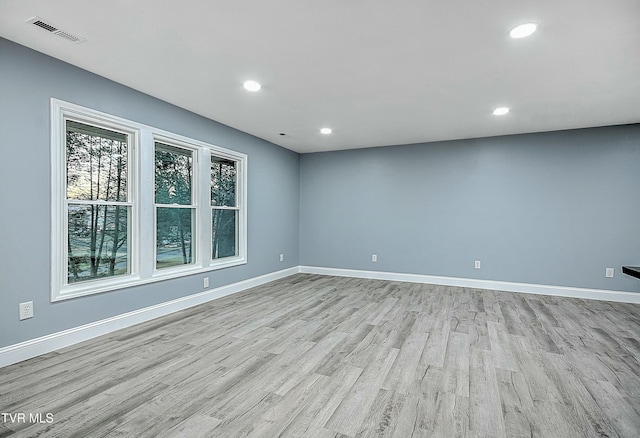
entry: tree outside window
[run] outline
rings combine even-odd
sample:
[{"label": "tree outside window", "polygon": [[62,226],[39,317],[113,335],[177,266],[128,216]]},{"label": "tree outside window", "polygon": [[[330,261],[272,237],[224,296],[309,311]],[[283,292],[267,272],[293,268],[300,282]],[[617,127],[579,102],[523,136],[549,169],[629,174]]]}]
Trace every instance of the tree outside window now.
[{"label": "tree outside window", "polygon": [[193,235],[195,215],[195,207],[193,203],[192,183],[193,179],[193,151],[157,142],[155,146],[155,192],[156,214],[156,268],[160,269],[179,265],[190,264],[195,261]]},{"label": "tree outside window", "polygon": [[212,259],[238,256],[238,230],[239,210],[237,200],[237,162],[212,155],[211,160],[211,194],[212,216]]},{"label": "tree outside window", "polygon": [[67,237],[67,282],[72,283],[127,274],[130,272],[129,239],[129,225],[131,205],[128,194],[128,135],[75,121],[66,120],[66,197],[68,230]]},{"label": "tree outside window", "polygon": [[51,228],[51,300],[57,301],[230,267],[247,263],[247,224],[246,209],[247,155],[56,99],[51,99],[51,197],[52,205]]}]

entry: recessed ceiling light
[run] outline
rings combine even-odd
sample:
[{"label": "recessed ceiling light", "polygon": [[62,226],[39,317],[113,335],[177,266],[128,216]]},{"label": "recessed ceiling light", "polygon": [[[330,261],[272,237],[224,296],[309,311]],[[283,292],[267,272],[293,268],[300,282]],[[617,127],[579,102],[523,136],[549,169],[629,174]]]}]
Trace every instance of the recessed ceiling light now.
[{"label": "recessed ceiling light", "polygon": [[511,30],[510,35],[513,38],[522,38],[527,37],[534,33],[537,29],[538,24],[531,22],[529,23],[525,23],[515,27]]},{"label": "recessed ceiling light", "polygon": [[261,84],[253,80],[246,80],[243,85],[246,90],[256,92],[254,91],[259,91],[261,88]]},{"label": "recessed ceiling light", "polygon": [[323,134],[327,135],[332,133],[332,129],[328,128],[323,128],[319,131]]},{"label": "recessed ceiling light", "polygon": [[499,107],[495,109],[494,108],[493,114],[498,116],[507,114],[508,112],[509,114],[510,109],[506,107]]}]

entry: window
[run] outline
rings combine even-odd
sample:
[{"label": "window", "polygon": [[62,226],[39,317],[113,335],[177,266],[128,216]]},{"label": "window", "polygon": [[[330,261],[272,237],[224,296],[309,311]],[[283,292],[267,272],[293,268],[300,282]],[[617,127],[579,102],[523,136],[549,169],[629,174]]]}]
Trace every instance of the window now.
[{"label": "window", "polygon": [[237,175],[236,162],[211,155],[211,195],[212,217],[212,259],[218,259],[238,255],[238,217],[239,209],[236,202],[236,179]]},{"label": "window", "polygon": [[210,160],[210,183],[211,191],[210,195],[211,211],[211,265],[223,266],[227,264],[235,264],[246,260],[246,193],[245,189],[246,161],[246,156],[229,154],[219,150],[212,150]]},{"label": "window", "polygon": [[52,182],[51,186],[52,204],[52,254],[52,300],[56,300],[102,291],[135,281],[138,277],[138,247],[135,239],[139,210],[135,168],[138,134],[134,126],[95,112],[80,110],[76,107],[52,100]]},{"label": "window", "polygon": [[[52,98],[52,185],[52,297],[54,301],[233,266],[246,263],[246,190],[247,156],[239,153],[64,102]],[[209,204],[211,208],[198,208]]]},{"label": "window", "polygon": [[83,282],[103,278],[130,274],[130,223],[132,203],[128,189],[129,135],[100,127],[68,119],[65,121],[66,133],[65,156],[66,186],[66,208],[68,229],[66,245],[67,263],[67,283]]},{"label": "window", "polygon": [[194,166],[193,151],[161,143],[155,142],[155,196],[156,218],[156,269],[160,269],[185,264],[191,264],[195,262],[194,245],[194,234],[196,214],[193,196],[193,172]]}]

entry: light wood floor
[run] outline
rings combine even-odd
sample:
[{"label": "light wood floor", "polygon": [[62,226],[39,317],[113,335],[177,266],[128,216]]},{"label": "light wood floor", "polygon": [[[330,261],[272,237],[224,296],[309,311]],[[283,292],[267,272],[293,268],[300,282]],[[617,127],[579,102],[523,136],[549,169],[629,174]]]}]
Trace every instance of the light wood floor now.
[{"label": "light wood floor", "polygon": [[[0,436],[113,437],[400,437],[640,437],[640,306],[634,305],[470,289],[300,274],[0,370],[0,413],[41,413],[43,424],[0,422]],[[53,414],[53,423],[46,423],[46,413]]]}]

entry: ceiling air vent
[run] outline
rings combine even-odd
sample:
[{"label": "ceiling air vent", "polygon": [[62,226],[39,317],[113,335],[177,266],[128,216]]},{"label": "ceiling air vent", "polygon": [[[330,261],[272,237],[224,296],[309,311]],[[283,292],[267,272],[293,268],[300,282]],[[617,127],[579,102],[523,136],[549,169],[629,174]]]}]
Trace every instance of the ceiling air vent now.
[{"label": "ceiling air vent", "polygon": [[26,21],[28,23],[32,24],[41,28],[51,33],[74,43],[80,43],[86,41],[84,38],[81,38],[63,30],[58,29],[56,26],[49,22],[47,22],[41,18],[36,16]]}]

